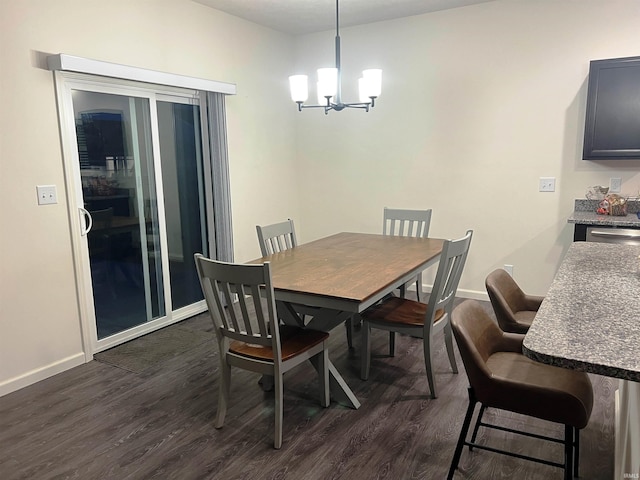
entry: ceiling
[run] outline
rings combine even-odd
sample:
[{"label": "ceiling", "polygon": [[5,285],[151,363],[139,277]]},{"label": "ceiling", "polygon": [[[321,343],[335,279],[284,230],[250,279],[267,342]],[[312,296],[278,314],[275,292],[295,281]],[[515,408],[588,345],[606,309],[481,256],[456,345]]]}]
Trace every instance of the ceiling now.
[{"label": "ceiling", "polygon": [[[192,0],[199,3],[267,27],[286,33],[297,35],[335,29],[335,0]],[[488,2],[494,0],[342,0],[339,6],[340,26],[344,27],[364,24],[393,19]]]}]

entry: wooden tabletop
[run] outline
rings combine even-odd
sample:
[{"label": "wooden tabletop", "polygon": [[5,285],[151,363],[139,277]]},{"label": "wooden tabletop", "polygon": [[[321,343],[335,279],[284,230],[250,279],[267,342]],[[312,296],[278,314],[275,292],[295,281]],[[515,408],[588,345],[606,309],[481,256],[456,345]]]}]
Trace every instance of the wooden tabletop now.
[{"label": "wooden tabletop", "polygon": [[272,276],[276,297],[280,300],[347,311],[360,312],[437,261],[441,253],[444,239],[390,236],[356,233],[339,233],[278,253],[257,259],[250,263],[271,262]]}]

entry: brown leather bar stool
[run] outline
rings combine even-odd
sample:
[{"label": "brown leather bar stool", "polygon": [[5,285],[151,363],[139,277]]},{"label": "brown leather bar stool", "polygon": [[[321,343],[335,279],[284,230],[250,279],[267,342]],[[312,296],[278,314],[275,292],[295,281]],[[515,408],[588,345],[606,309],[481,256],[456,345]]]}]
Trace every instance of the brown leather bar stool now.
[{"label": "brown leather bar stool", "polygon": [[[453,310],[451,321],[452,327],[470,383],[469,394],[469,403],[447,479],[452,479],[459,462],[464,445],[473,447],[562,468],[565,472],[565,480],[578,475],[579,453],[579,430],[587,426],[593,406],[593,391],[589,377],[585,373],[544,364],[529,359],[522,354],[523,335],[502,332],[478,302],[469,299]],[[564,444],[564,463],[557,463],[474,443],[479,426],[492,428]],[[482,414],[488,406],[563,424],[565,428],[564,441],[544,436],[492,425],[482,422]],[[481,407],[471,441],[466,440],[476,403],[480,403]]]},{"label": "brown leather bar stool", "polygon": [[504,269],[496,269],[487,276],[485,283],[488,294],[499,325],[503,331],[515,333],[527,333],[530,326],[544,298],[544,297],[525,294],[509,274]]}]

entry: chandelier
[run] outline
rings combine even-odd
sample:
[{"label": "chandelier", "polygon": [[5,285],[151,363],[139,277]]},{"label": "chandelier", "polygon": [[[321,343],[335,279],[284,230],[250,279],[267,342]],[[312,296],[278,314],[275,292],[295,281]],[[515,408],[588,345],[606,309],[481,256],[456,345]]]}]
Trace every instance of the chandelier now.
[{"label": "chandelier", "polygon": [[299,112],[304,108],[323,108],[326,114],[331,110],[341,111],[346,108],[359,108],[368,111],[375,106],[375,99],[381,94],[381,69],[367,69],[362,72],[362,76],[359,80],[359,102],[343,103],[341,96],[341,74],[340,51],[339,20],[339,0],[336,0],[336,25],[335,48],[335,68],[318,68],[317,95],[318,105],[304,105],[308,98],[308,75],[291,75],[289,79],[292,100],[297,103]]}]

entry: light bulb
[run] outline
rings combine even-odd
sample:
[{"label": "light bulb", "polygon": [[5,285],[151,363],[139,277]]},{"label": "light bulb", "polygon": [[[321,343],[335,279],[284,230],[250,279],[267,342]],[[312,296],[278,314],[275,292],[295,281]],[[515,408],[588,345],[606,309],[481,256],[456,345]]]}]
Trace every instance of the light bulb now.
[{"label": "light bulb", "polygon": [[291,97],[294,102],[305,102],[308,98],[308,86],[307,75],[293,75],[289,77]]},{"label": "light bulb", "polygon": [[338,72],[337,68],[321,68],[317,70],[318,76],[318,97],[334,97],[337,91],[337,86]]},{"label": "light bulb", "polygon": [[377,98],[381,92],[381,81],[382,69],[368,69],[363,71],[362,83],[360,85],[360,98],[367,97],[365,98],[375,97]]}]

